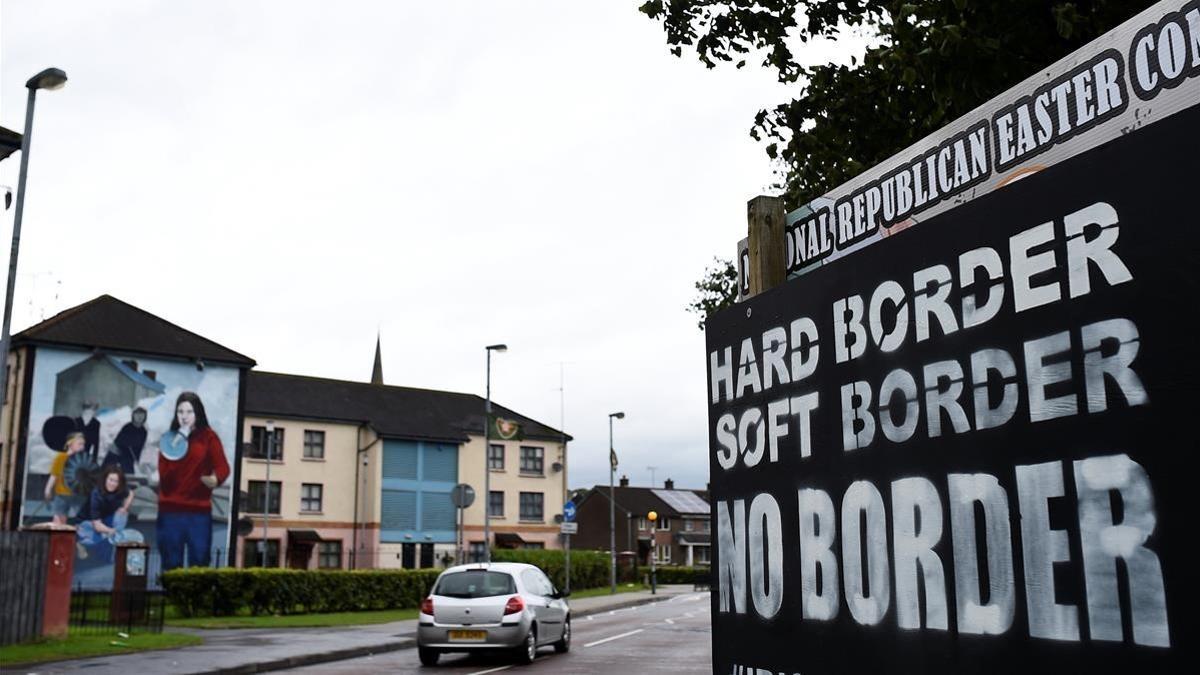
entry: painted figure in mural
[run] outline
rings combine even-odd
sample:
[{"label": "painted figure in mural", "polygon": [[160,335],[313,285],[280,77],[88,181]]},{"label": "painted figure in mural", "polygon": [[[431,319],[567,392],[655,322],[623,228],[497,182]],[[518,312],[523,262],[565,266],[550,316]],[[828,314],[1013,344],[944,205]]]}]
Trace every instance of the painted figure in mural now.
[{"label": "painted figure in mural", "polygon": [[185,547],[189,566],[208,566],[212,539],[212,491],[229,477],[230,470],[219,436],[210,428],[202,400],[193,391],[179,394],[170,430],[161,437],[159,447],[159,497],[156,536],[164,571],[184,566]]},{"label": "painted figure in mural", "polygon": [[69,459],[85,450],[85,438],[83,433],[74,432],[67,435],[62,450],[56,452],[51,464],[50,474],[45,486],[44,493],[45,500],[51,504],[52,522],[61,525],[65,525],[71,510],[79,501],[66,480],[66,467]]},{"label": "painted figure in mural", "polygon": [[138,463],[147,438],[147,430],[145,426],[147,411],[140,406],[132,410],[131,421],[125,424],[118,433],[113,445],[105,456],[103,463],[106,466],[110,464],[118,464],[126,474],[133,474]]},{"label": "painted figure in mural", "polygon": [[83,520],[77,527],[77,551],[80,558],[89,558],[89,549],[95,549],[105,562],[111,562],[114,554],[113,546],[123,541],[142,541],[141,533],[126,529],[134,492],[128,489],[124,472],[118,464],[108,464],[102,469],[100,481],[89,497],[88,520]]},{"label": "painted figure in mural", "polygon": [[81,415],[74,420],[75,430],[82,433],[85,438],[85,451],[93,463],[99,461],[99,442],[101,425],[96,416],[98,411],[98,404],[92,401],[86,401],[82,404]]}]

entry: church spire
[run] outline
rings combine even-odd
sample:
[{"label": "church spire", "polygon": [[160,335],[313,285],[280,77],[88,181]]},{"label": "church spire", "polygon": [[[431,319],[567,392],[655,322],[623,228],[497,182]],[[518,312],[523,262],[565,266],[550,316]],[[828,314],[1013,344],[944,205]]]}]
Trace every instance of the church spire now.
[{"label": "church spire", "polygon": [[371,384],[375,384],[380,385],[384,384],[381,351],[381,345],[380,336],[377,332],[377,341],[374,359],[374,363],[371,378]]}]

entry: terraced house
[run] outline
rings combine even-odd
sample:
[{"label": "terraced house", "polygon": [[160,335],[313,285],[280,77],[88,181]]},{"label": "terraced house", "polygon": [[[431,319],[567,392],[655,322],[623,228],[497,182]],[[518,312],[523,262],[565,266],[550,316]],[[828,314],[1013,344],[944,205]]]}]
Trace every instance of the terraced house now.
[{"label": "terraced house", "polygon": [[[484,451],[484,399],[472,394],[383,385],[378,365],[372,383],[346,381],[251,371],[247,386],[244,437],[250,439],[243,455],[241,482],[243,517],[238,564],[307,568],[435,567],[456,559],[457,512],[449,496],[456,483],[469,483],[477,492],[475,503],[463,511],[464,558],[479,559],[484,549],[484,507],[490,509],[492,544],[498,547],[556,548],[560,545],[554,518],[565,501],[568,435],[493,402],[493,413],[520,423],[524,440],[493,440]],[[483,495],[485,462],[491,474],[491,494]]]}]

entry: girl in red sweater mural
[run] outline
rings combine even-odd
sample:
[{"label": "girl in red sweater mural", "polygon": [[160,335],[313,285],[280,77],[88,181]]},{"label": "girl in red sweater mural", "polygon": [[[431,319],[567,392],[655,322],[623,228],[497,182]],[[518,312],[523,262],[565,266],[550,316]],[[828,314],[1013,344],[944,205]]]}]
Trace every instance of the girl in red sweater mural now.
[{"label": "girl in red sweater mural", "polygon": [[159,497],[156,530],[156,537],[164,571],[184,566],[186,548],[186,561],[189,566],[209,566],[212,540],[212,491],[229,477],[230,468],[218,435],[210,428],[202,400],[194,392],[182,392],[177,399],[175,413],[170,429],[160,438],[158,463],[159,475]]}]

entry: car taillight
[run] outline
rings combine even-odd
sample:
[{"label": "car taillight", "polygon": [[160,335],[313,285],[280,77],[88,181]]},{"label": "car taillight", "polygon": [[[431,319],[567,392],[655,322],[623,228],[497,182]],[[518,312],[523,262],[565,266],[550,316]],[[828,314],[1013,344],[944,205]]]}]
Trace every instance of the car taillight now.
[{"label": "car taillight", "polygon": [[514,596],[509,598],[505,607],[504,614],[506,615],[518,613],[523,611],[525,607],[525,603],[520,596]]},{"label": "car taillight", "polygon": [[432,597],[427,597],[421,602],[420,609],[421,613],[430,615],[434,615],[434,610],[433,601]]}]

